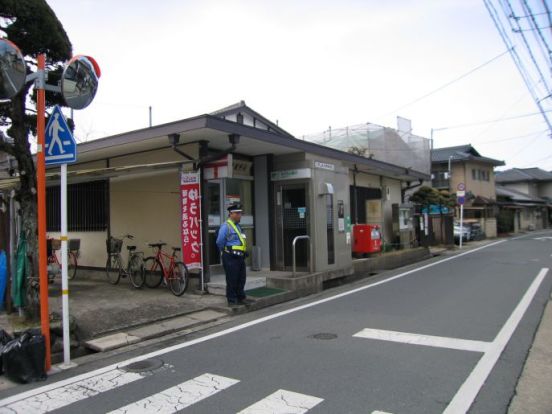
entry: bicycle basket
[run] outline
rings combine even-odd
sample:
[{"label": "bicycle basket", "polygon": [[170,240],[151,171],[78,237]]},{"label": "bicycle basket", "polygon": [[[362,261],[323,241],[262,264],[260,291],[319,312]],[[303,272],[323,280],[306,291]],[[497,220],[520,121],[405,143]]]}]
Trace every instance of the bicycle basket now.
[{"label": "bicycle basket", "polygon": [[107,250],[108,254],[116,253],[120,253],[122,249],[123,240],[122,239],[118,239],[111,237],[110,239],[106,240]]},{"label": "bicycle basket", "polygon": [[71,251],[78,251],[80,248],[80,239],[69,239],[68,242],[68,250]]},{"label": "bicycle basket", "polygon": [[59,239],[50,239],[51,241],[51,249],[56,250],[60,250],[61,248],[61,240]]}]

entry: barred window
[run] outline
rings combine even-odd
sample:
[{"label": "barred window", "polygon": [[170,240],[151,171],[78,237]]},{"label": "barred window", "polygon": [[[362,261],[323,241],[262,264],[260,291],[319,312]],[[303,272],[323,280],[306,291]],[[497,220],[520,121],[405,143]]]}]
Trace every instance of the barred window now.
[{"label": "barred window", "polygon": [[[67,203],[68,231],[102,231],[107,229],[108,223],[108,182],[103,180],[84,183],[72,184],[67,186]],[[59,232],[61,229],[61,219],[60,186],[47,187],[46,197],[47,221],[47,231],[54,232]]]}]

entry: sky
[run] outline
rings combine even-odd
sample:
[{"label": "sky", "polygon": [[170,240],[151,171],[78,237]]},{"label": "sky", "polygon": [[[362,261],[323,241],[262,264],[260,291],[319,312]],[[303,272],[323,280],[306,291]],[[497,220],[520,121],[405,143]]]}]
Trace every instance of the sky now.
[{"label": "sky", "polygon": [[[397,115],[410,119],[415,134],[429,138],[433,134],[434,148],[471,144],[484,156],[506,161],[504,169],[537,167],[552,171],[552,141],[549,130],[482,0],[363,0],[318,1],[188,0],[46,0],[63,25],[73,45],[74,54],[92,55],[103,69],[98,92],[90,107],[75,112],[76,138],[81,142],[147,127],[151,105],[154,126],[210,112],[243,100],[252,108],[297,137],[366,122],[395,128]],[[541,52],[536,59],[544,78],[539,83],[536,71],[532,74],[533,88],[544,110],[552,110],[552,97],[546,97],[547,82],[552,86],[550,62]],[[508,27],[509,35],[527,69],[532,65],[528,55],[523,56],[522,33],[515,33]],[[552,46],[552,29],[546,15],[537,15],[537,22],[546,41]],[[543,0],[528,0],[535,14],[543,11]],[[523,31],[530,45],[536,46],[536,30]],[[528,18],[519,18],[520,28],[529,28]],[[507,0],[491,0],[495,7],[508,4]],[[518,0],[509,0],[514,6],[522,3]]]}]

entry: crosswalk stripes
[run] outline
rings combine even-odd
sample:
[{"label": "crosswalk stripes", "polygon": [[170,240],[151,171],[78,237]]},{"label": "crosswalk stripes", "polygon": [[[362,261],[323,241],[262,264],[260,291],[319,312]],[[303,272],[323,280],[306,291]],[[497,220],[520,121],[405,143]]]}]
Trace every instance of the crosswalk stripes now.
[{"label": "crosswalk stripes", "polygon": [[237,414],[301,414],[306,413],[306,412],[323,401],[324,400],[320,398],[280,389],[274,393],[246,408]]},{"label": "crosswalk stripes", "polygon": [[130,404],[110,412],[109,414],[136,414],[148,412],[154,412],[160,414],[171,414],[183,409],[215,394],[239,382],[238,380],[207,373],[202,375]]},{"label": "crosswalk stripes", "polygon": [[146,377],[143,374],[128,372],[116,369],[79,381],[65,385],[47,392],[42,393],[31,396],[0,407],[0,414],[11,414],[46,413],[69,405],[85,399],[136,381]]},{"label": "crosswalk stripes", "polygon": [[[133,382],[145,378],[147,374],[128,372],[119,369],[115,369],[86,379],[67,384],[51,390],[14,401],[12,400],[4,406],[0,400],[0,414],[12,414],[45,413],[56,410]],[[240,380],[208,373],[199,376],[109,412],[108,414],[135,414],[147,412],[155,412],[161,414],[170,414],[174,413],[210,397],[240,382]],[[237,414],[304,414],[324,400],[321,398],[281,389],[242,410]]]}]

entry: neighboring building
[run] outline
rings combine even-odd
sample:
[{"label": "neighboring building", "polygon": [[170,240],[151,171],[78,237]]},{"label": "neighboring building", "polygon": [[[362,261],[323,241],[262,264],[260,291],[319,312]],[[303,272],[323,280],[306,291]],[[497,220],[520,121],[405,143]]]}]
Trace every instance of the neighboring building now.
[{"label": "neighboring building", "polygon": [[435,149],[431,151],[431,182],[433,187],[439,190],[446,190],[452,193],[456,193],[459,184],[464,183],[466,194],[466,202],[464,208],[464,217],[467,222],[479,222],[484,230],[487,237],[496,237],[497,233],[496,217],[498,213],[496,198],[495,178],[494,167],[506,165],[503,161],[482,156],[473,146],[469,145],[458,146]]},{"label": "neighboring building", "polygon": [[552,173],[538,168],[515,168],[496,173],[496,182],[501,185],[504,189],[509,191],[516,195],[509,200],[514,202],[520,213],[523,219],[518,230],[525,230],[540,229],[548,227],[552,224]]},{"label": "neighboring building", "polygon": [[497,193],[497,200],[499,207],[499,212],[497,226],[499,233],[516,233],[520,231],[541,229],[546,227],[547,207],[547,200],[539,197],[530,195],[505,186],[497,185],[496,189]]},{"label": "neighboring building", "polygon": [[383,230],[383,240],[385,244],[404,245],[399,239],[399,224],[397,214],[393,215],[393,209],[397,209],[405,200],[405,195],[414,190],[408,190],[420,185],[422,181],[422,175],[429,179],[430,169],[430,140],[413,134],[410,120],[398,116],[397,121],[397,129],[382,126],[370,123],[359,124],[342,128],[331,128],[323,132],[302,136],[305,140],[328,147],[359,155],[371,160],[382,162],[395,168],[401,168],[405,174],[414,174],[420,180],[405,180],[366,171],[359,171],[354,168],[350,169],[350,185],[351,215],[353,223],[360,224],[378,224]]}]

